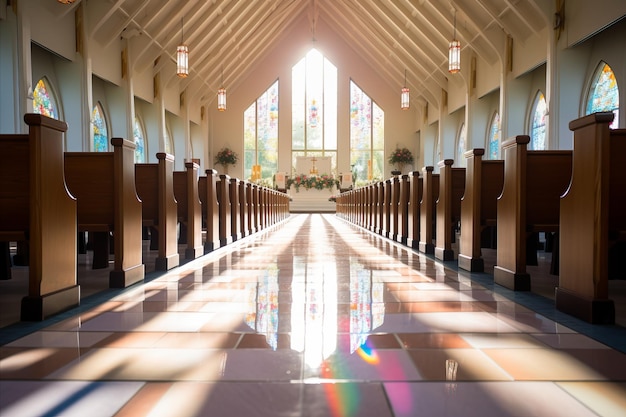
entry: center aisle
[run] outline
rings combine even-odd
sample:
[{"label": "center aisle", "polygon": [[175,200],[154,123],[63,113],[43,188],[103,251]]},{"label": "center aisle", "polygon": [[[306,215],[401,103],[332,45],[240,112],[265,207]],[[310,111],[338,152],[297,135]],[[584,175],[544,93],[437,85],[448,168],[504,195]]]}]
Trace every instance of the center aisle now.
[{"label": "center aisle", "polygon": [[47,415],[80,416],[177,416],[259,416],[399,417],[410,416],[626,416],[626,356],[490,291],[469,278],[411,250],[338,219],[334,214],[294,214],[269,230],[234,243],[146,283],[128,289],[107,302],[0,347],[0,413],[3,417]]}]

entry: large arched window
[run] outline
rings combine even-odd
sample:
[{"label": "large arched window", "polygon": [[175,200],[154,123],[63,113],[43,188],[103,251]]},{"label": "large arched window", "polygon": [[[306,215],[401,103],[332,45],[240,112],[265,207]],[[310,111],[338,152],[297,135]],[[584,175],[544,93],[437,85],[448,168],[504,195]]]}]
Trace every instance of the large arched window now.
[{"label": "large arched window", "polygon": [[529,150],[546,150],[546,124],[545,120],[547,112],[547,107],[545,97],[543,93],[540,90],[536,95],[533,105],[532,112],[532,119],[530,130],[530,139]]},{"label": "large arched window", "polygon": [[102,107],[100,103],[99,103],[94,106],[92,113],[93,144],[93,150],[96,152],[107,152],[109,149],[109,144],[107,124]]},{"label": "large arched window", "polygon": [[601,62],[594,76],[588,96],[586,111],[587,115],[592,113],[609,111],[613,112],[615,116],[613,121],[610,126],[612,129],[619,127],[619,94],[617,82],[614,73],[608,64]]},{"label": "large arched window", "polygon": [[457,154],[454,166],[461,167],[466,167],[466,159],[464,155],[466,151],[466,127],[464,122],[462,124],[457,137]]},{"label": "large arched window", "polygon": [[384,111],[361,89],[354,82],[350,80],[350,98],[351,106],[350,129],[350,161],[353,172],[358,180],[383,179],[384,157]]},{"label": "large arched window", "polygon": [[252,165],[260,165],[261,169],[261,178],[267,179],[272,177],[278,170],[278,92],[279,82],[277,80],[244,111],[244,178],[252,178]]},{"label": "large arched window", "polygon": [[146,162],[145,153],[145,138],[144,129],[138,117],[135,117],[133,133],[134,135],[134,141],[136,146],[135,153],[135,163],[142,163]]},{"label": "large arched window", "polygon": [[33,92],[33,112],[57,119],[58,117],[57,105],[49,83],[45,76],[39,80]]},{"label": "large arched window", "polygon": [[332,175],[337,170],[337,68],[316,49],[311,49],[292,69],[292,167],[296,167],[297,158],[302,156],[311,157],[330,156],[332,172],[320,173]]},{"label": "large arched window", "polygon": [[499,159],[500,138],[501,134],[500,127],[500,120],[499,113],[495,112],[492,118],[489,131],[487,140],[489,153],[489,159]]}]

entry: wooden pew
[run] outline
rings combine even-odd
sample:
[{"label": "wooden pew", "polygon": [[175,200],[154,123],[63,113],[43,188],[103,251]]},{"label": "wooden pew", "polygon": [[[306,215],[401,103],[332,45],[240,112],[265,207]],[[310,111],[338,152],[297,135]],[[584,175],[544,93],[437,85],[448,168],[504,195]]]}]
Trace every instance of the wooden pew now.
[{"label": "wooden pew", "polygon": [[238,192],[239,216],[240,230],[242,238],[251,234],[248,222],[249,210],[247,196],[248,188],[247,186],[248,182],[244,180],[240,180],[238,184],[239,189]]},{"label": "wooden pew", "polygon": [[261,197],[262,187],[255,184],[253,187],[252,202],[253,200],[253,223],[255,231],[259,231],[262,229],[261,216],[261,210],[260,201]]},{"label": "wooden pew", "polygon": [[80,301],[80,289],[77,283],[77,250],[76,201],[68,192],[65,184],[63,151],[64,147],[64,134],[67,130],[67,123],[36,114],[26,114],[23,119],[29,127],[29,134],[0,135],[0,153],[3,158],[0,168],[0,241],[28,241],[29,252],[29,277],[28,294],[21,300],[21,321],[38,321],[78,305]]},{"label": "wooden pew", "polygon": [[439,183],[439,196],[436,203],[437,223],[437,228],[435,254],[435,258],[445,261],[449,261],[454,260],[455,254],[452,248],[452,244],[455,238],[456,225],[461,221],[461,200],[465,190],[466,168],[453,168],[454,159],[445,159],[439,163],[440,172]]},{"label": "wooden pew", "polygon": [[497,204],[498,198],[501,193],[504,180],[504,160],[483,160],[485,149],[479,148],[465,152],[467,162],[465,189],[461,204],[461,226],[462,224],[458,262],[458,267],[473,272],[484,272],[484,260],[481,253],[481,235],[486,228],[495,227],[497,220]]},{"label": "wooden pew", "polygon": [[231,230],[231,211],[230,188],[230,176],[221,173],[217,191],[217,197],[219,208],[219,232],[220,246],[224,246],[233,242]]},{"label": "wooden pew", "polygon": [[380,181],[373,185],[376,187],[376,220],[374,229],[374,233],[382,235],[385,227],[385,209],[385,181]]},{"label": "wooden pew", "polygon": [[204,252],[202,242],[202,207],[199,192],[199,165],[193,162],[185,162],[185,171],[177,171],[173,172],[174,193],[177,203],[177,212],[180,229],[180,234],[184,239],[178,241],[187,245],[185,252],[185,259],[194,259],[202,256]]},{"label": "wooden pew", "polygon": [[[400,194],[400,180],[399,176],[393,176],[390,180],[390,186],[389,215],[389,222],[388,237],[392,240],[397,241],[399,238],[399,216]],[[358,201],[355,203],[358,205]]]},{"label": "wooden pew", "polygon": [[559,226],[560,196],[565,192],[570,181],[572,169],[572,151],[527,151],[527,145],[530,140],[528,135],[520,135],[506,141],[502,144],[504,155],[504,180],[503,189],[497,205],[497,261],[494,270],[494,282],[513,290],[529,291],[531,287],[530,276],[526,271],[528,238],[531,234],[541,232],[558,232]]},{"label": "wooden pew", "polygon": [[423,186],[419,171],[411,171],[408,175],[409,198],[407,212],[408,212],[407,237],[406,245],[414,249],[419,249],[420,229],[420,220],[421,216],[420,211],[420,203],[422,199]]},{"label": "wooden pew", "polygon": [[405,174],[400,177],[399,182],[399,194],[398,217],[398,234],[396,240],[401,243],[406,245],[408,237],[409,217],[410,186],[409,180],[409,176]]},{"label": "wooden pew", "polygon": [[158,234],[158,255],[155,261],[155,269],[161,271],[172,269],[180,264],[180,260],[178,252],[177,225],[178,221],[177,203],[174,193],[173,176],[174,156],[164,153],[156,153],[158,163],[147,163],[135,164],[135,180],[137,193],[142,203],[142,211],[143,225],[151,228],[152,232]]},{"label": "wooden pew", "polygon": [[220,209],[218,195],[220,180],[216,170],[212,169],[205,170],[206,176],[200,176],[198,183],[198,188],[202,209],[203,224],[205,229],[206,234],[204,246],[204,253],[208,253],[220,247]]},{"label": "wooden pew", "polygon": [[572,121],[568,127],[574,132],[573,147],[573,163],[570,187],[560,200],[560,269],[559,284],[556,290],[556,308],[562,311],[592,323],[613,324],[615,320],[615,308],[613,300],[609,299],[608,281],[610,277],[610,252],[614,244],[624,245],[626,241],[626,170],[624,166],[626,159],[626,129],[609,130],[609,125],[613,119],[613,113],[596,113]]},{"label": "wooden pew", "polygon": [[[123,288],[143,280],[145,275],[145,268],[142,262],[142,204],[136,194],[134,156],[135,144],[121,138],[113,138],[111,142],[114,148],[114,152],[65,152],[65,177],[70,193],[77,198],[78,231],[103,232],[98,235],[103,237],[103,241],[107,246],[109,233],[113,231],[114,245],[114,265],[109,277],[109,286],[113,288]],[[104,252],[108,267],[108,248]]]},{"label": "wooden pew", "polygon": [[231,227],[231,231],[232,241],[240,240],[242,237],[240,214],[241,209],[239,195],[240,189],[239,185],[241,182],[241,180],[237,178],[230,178],[230,181],[228,185],[228,189],[230,201],[231,214],[230,215]]},{"label": "wooden pew", "polygon": [[439,174],[433,174],[434,166],[427,166],[422,169],[423,180],[422,197],[420,204],[420,232],[419,251],[428,254],[434,254],[434,250],[435,246],[433,240],[435,236],[436,214],[436,202],[439,196]]},{"label": "wooden pew", "polygon": [[257,229],[254,218],[255,214],[254,197],[255,190],[257,186],[256,184],[250,182],[246,182],[246,198],[247,216],[246,220],[247,222],[247,233],[250,234],[256,233]]}]

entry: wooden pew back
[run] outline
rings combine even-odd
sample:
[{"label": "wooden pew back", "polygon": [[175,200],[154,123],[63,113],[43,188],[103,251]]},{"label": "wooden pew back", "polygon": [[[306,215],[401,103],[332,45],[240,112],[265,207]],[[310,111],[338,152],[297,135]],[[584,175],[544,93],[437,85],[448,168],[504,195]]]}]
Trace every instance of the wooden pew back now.
[{"label": "wooden pew back", "polygon": [[114,221],[114,179],[112,174],[114,162],[112,152],[65,152],[65,171],[67,186],[73,196],[77,198],[78,225],[79,231],[112,231]]},{"label": "wooden pew back", "polygon": [[[618,129],[611,132],[610,139],[610,156],[609,193],[610,197],[609,218],[609,234],[623,235],[626,231],[626,170],[625,166],[626,160],[626,129]],[[624,235],[622,239],[626,238]]]},{"label": "wooden pew back", "polygon": [[546,151],[527,151],[526,170],[526,202],[526,224],[534,231],[557,231],[559,222],[560,196],[566,191],[571,178],[572,152],[568,150],[558,151]]},{"label": "wooden pew back", "polygon": [[0,135],[0,155],[3,155],[3,160],[0,166],[0,240],[25,240],[25,233],[30,227],[30,169],[29,136],[25,135]]}]

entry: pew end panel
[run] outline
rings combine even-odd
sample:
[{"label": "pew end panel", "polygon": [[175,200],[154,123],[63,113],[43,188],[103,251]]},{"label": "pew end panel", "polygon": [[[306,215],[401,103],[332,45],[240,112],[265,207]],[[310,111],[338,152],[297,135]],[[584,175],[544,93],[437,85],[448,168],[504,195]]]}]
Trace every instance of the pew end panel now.
[{"label": "pew end panel", "polygon": [[[536,248],[532,247],[530,238],[540,231],[555,232],[559,231],[560,197],[567,189],[572,171],[572,151],[528,151],[527,146],[530,140],[529,136],[521,135],[502,143],[505,156],[505,165],[504,184],[497,208],[497,233],[498,237],[497,264],[494,268],[494,282],[514,290],[530,291],[530,276],[526,270],[526,264],[537,265]],[[553,261],[558,258],[558,254],[553,256]]]},{"label": "pew end panel", "polygon": [[527,145],[531,138],[526,135],[520,135],[506,141],[502,145],[502,151],[504,155],[504,179],[502,192],[498,199],[497,208],[497,263],[494,267],[494,281],[498,284],[516,291],[530,291],[530,276],[526,271],[526,204],[522,203],[526,200],[527,156]]},{"label": "pew end panel", "polygon": [[[142,205],[137,195],[135,184],[134,143],[120,138],[113,138],[111,142],[114,148],[113,152],[65,152],[65,175],[70,191],[77,199],[79,231],[113,232],[115,254],[113,269],[109,275],[109,287],[114,288],[123,288],[143,280],[146,271],[142,262]],[[108,267],[108,250],[104,255],[104,267]]]},{"label": "pew end panel", "polygon": [[414,249],[419,249],[420,229],[420,202],[422,199],[423,186],[419,171],[414,171],[409,173],[409,188],[408,227],[408,236],[406,245]]},{"label": "pew end panel", "polygon": [[459,267],[472,272],[484,272],[484,261],[481,250],[482,246],[482,235],[486,230],[495,228],[497,220],[497,204],[498,198],[501,194],[504,178],[504,160],[483,160],[485,151],[482,147],[465,152],[464,156],[467,160],[466,177],[464,194],[461,200],[461,224],[460,251],[458,259]]},{"label": "pew end panel", "polygon": [[174,191],[177,202],[178,216],[181,226],[181,230],[184,223],[186,231],[184,243],[186,243],[185,256],[186,259],[195,259],[203,255],[204,252],[202,242],[202,207],[199,192],[199,165],[193,162],[186,162],[185,165],[186,170],[181,172],[174,172]]},{"label": "pew end panel", "polygon": [[114,147],[114,185],[116,190],[114,202],[115,206],[114,219],[114,243],[116,250],[114,269],[110,275],[110,286],[120,288],[126,287],[143,280],[145,276],[145,267],[142,261],[142,213],[141,202],[137,195],[135,183],[134,155],[136,145],[132,142],[119,138],[113,138],[111,141]]},{"label": "pew end panel", "polygon": [[[77,254],[76,199],[68,192],[65,180],[63,151],[64,145],[64,135],[67,130],[67,123],[36,114],[26,114],[23,119],[29,127],[28,135],[1,135],[0,148],[5,159],[0,168],[0,189],[0,200],[8,197],[11,201],[0,201],[0,216],[5,223],[0,227],[0,239],[22,238],[28,240],[29,264],[28,293],[21,301],[21,321],[39,321],[76,306],[80,304],[80,288],[77,282]],[[17,208],[21,213],[10,213]],[[24,176],[20,180],[15,175]],[[15,217],[7,219],[7,215]]]},{"label": "pew end panel", "polygon": [[440,232],[436,234],[435,257],[440,260],[447,261],[451,261],[455,259],[455,252],[451,246],[455,239],[456,226],[460,221],[461,200],[464,193],[466,172],[466,168],[453,168],[454,160],[447,159],[439,163],[440,170],[439,183],[439,195],[436,204],[436,219],[437,225],[436,229]]},{"label": "pew end panel", "polygon": [[[623,160],[614,164],[613,155],[623,157],[626,148],[613,147],[612,134],[608,126],[613,119],[613,113],[606,112],[585,116],[571,122],[569,128],[574,132],[573,161],[571,181],[569,187],[562,197],[560,207],[560,268],[559,285],[556,290],[556,309],[592,323],[613,324],[615,319],[615,309],[614,302],[608,298],[608,258],[610,219],[610,213],[613,208],[624,210],[621,199],[615,200],[617,205],[613,206],[611,184],[619,185],[619,171],[624,182]],[[615,165],[619,166],[616,172],[615,183],[611,179]],[[623,136],[623,129],[615,137]],[[623,188],[616,193],[623,196]]]},{"label": "pew end panel", "polygon": [[420,232],[419,251],[428,254],[434,254],[435,248],[434,240],[436,235],[436,202],[439,196],[439,174],[433,174],[434,166],[427,166],[422,169],[423,183],[422,199],[420,202]]}]

